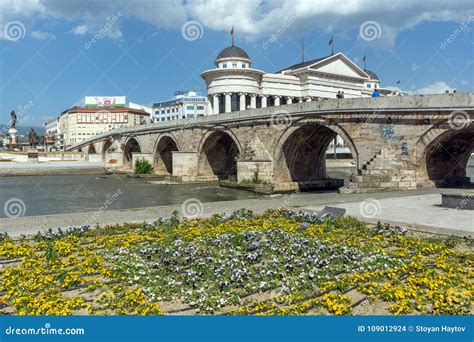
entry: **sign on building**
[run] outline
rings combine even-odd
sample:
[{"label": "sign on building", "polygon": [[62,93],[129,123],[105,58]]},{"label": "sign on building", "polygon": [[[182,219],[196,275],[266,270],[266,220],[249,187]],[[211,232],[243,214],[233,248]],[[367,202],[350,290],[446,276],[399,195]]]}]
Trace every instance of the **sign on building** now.
[{"label": "sign on building", "polygon": [[126,97],[124,96],[86,96],[85,99],[85,106],[88,107],[125,107],[126,101]]}]

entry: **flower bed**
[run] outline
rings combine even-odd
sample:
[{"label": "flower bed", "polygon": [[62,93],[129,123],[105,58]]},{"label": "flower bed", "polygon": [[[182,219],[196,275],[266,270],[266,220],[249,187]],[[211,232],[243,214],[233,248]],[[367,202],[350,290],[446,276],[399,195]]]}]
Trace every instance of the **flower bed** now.
[{"label": "flower bed", "polygon": [[230,216],[216,215],[209,219],[181,220],[176,216],[149,224],[127,224],[91,229],[87,226],[16,239],[4,236],[0,244],[1,271],[0,306],[3,313],[21,315],[117,314],[148,315],[185,313],[198,314],[258,315],[345,314],[472,314],[474,295],[472,282],[474,257],[468,241],[460,239],[409,236],[405,229],[385,225],[369,226],[350,217],[321,221],[312,214],[280,210],[258,215],[241,209]]}]

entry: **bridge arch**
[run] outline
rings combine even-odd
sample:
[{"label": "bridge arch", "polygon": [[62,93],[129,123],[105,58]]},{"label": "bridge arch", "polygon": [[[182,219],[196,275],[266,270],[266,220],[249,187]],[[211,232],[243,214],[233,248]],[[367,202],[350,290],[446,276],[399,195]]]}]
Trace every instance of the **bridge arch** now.
[{"label": "bridge arch", "polygon": [[417,143],[416,150],[417,165],[419,165],[419,170],[420,178],[437,187],[462,187],[467,186],[472,182],[467,176],[467,165],[471,155],[474,151],[474,125],[453,129],[446,123],[442,125],[433,127],[424,133]]},{"label": "bridge arch", "polygon": [[198,150],[198,177],[209,179],[226,179],[233,176],[236,176],[237,172],[236,158],[242,149],[238,139],[232,131],[218,128],[214,128],[206,133],[201,140]]},{"label": "bridge arch", "polygon": [[159,135],[157,139],[154,147],[155,159],[155,172],[159,174],[172,175],[172,155],[173,151],[179,151],[180,149],[177,139],[173,135],[169,133]]},{"label": "bridge arch", "polygon": [[111,147],[113,143],[112,139],[109,138],[109,139],[104,140],[102,144],[102,148],[101,152],[102,160],[105,161],[106,161],[106,156],[107,150]]},{"label": "bridge arch", "polygon": [[88,147],[88,154],[94,154],[98,153],[96,151],[96,149],[94,144],[90,144]]},{"label": "bridge arch", "polygon": [[141,148],[139,143],[137,139],[135,137],[131,137],[127,139],[123,149],[124,153],[124,161],[126,165],[133,168],[132,161],[132,153],[139,152],[141,152]]},{"label": "bridge arch", "polygon": [[335,123],[331,123],[318,119],[301,119],[293,122],[281,135],[275,146],[273,154],[274,166],[274,181],[278,183],[285,183],[289,182],[306,183],[327,179],[326,166],[326,151],[331,141],[338,135],[344,140],[345,144],[349,147],[351,154],[355,161],[357,170],[359,170],[359,157],[357,149],[353,141],[347,132],[339,125]]}]

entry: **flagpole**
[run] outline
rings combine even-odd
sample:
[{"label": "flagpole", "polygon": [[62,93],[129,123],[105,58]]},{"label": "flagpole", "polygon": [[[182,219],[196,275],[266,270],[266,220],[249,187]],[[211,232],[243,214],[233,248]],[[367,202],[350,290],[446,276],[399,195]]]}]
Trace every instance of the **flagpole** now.
[{"label": "flagpole", "polygon": [[303,64],[304,60],[304,39],[302,39],[302,47],[301,51],[302,55],[301,54],[302,59],[301,61]]}]

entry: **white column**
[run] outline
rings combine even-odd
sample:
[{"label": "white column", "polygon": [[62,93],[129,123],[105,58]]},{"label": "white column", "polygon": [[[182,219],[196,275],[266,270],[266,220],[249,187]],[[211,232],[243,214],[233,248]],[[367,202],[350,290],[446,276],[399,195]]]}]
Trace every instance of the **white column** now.
[{"label": "white column", "polygon": [[298,103],[302,103],[303,102],[303,98],[301,96],[298,100]]},{"label": "white column", "polygon": [[257,108],[256,107],[256,95],[254,94],[249,95],[251,96],[250,107],[253,109]]},{"label": "white column", "polygon": [[293,98],[289,97],[287,99],[287,104],[292,104],[292,99]]},{"label": "white column", "polygon": [[307,97],[306,100],[306,102],[311,102],[311,100],[312,102],[311,97]]},{"label": "white column", "polygon": [[274,106],[280,106],[280,98],[279,96],[275,96],[274,99]]},{"label": "white column", "polygon": [[265,95],[263,95],[261,99],[261,107],[263,108],[267,107],[267,96]]},{"label": "white column", "polygon": [[230,93],[226,93],[225,96],[225,112],[227,113],[231,112],[231,95]]},{"label": "white column", "polygon": [[213,114],[219,114],[219,95],[215,94],[214,96],[213,94]]},{"label": "white column", "polygon": [[239,99],[240,107],[240,111],[242,111],[246,109],[246,98],[245,94],[241,93],[239,94],[240,96],[240,101]]}]

